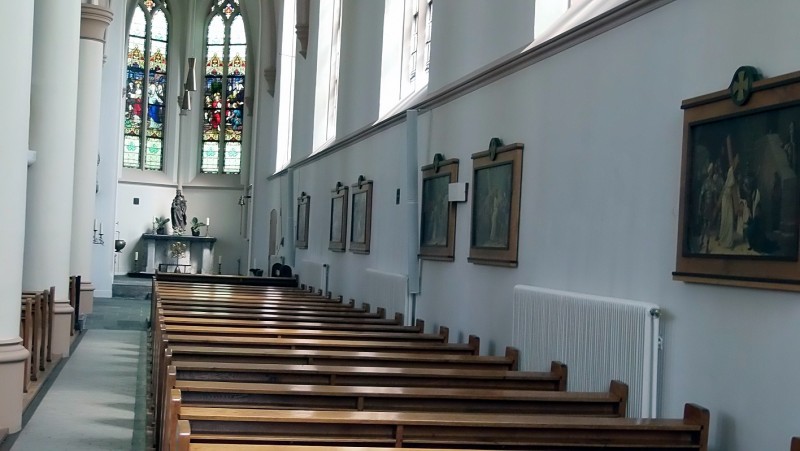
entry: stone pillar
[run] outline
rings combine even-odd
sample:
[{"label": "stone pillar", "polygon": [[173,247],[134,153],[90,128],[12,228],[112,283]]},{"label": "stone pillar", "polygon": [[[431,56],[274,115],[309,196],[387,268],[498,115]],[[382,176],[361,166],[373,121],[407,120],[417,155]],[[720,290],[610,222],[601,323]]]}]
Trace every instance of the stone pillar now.
[{"label": "stone pillar", "polygon": [[55,285],[56,300],[52,352],[64,356],[69,355],[71,318],[73,312],[68,302],[68,279],[70,275],[70,251],[75,153],[75,136],[78,72],[81,0],[37,0],[34,16],[33,53],[31,82],[29,143],[32,150],[37,151],[37,160],[28,172],[27,212],[23,274],[23,288],[27,290],[42,290]]},{"label": "stone pillar", "polygon": [[[94,291],[95,289],[91,281],[92,271],[92,249],[94,232],[96,177],[97,161],[99,149],[99,131],[101,96],[102,70],[105,39],[105,32],[113,17],[113,13],[108,8],[84,3],[81,7],[80,50],[75,151],[75,175],[73,197],[70,270],[73,275],[82,275],[79,314],[88,314],[92,312]],[[104,240],[113,247],[114,228],[110,223],[104,226]]]},{"label": "stone pillar", "polygon": [[0,109],[0,135],[3,139],[2,162],[0,170],[0,209],[3,219],[0,223],[0,235],[6,238],[0,240],[0,254],[4,262],[0,277],[0,382],[0,429],[8,429],[11,434],[20,430],[22,421],[24,362],[30,353],[21,346],[19,322],[22,285],[22,265],[24,249],[26,186],[27,176],[29,111],[34,9],[33,0],[22,0],[14,4],[13,10],[0,15],[0,52],[6,61],[13,62],[13,70],[0,70],[0,86],[14,87],[5,91],[5,102],[13,107]]}]

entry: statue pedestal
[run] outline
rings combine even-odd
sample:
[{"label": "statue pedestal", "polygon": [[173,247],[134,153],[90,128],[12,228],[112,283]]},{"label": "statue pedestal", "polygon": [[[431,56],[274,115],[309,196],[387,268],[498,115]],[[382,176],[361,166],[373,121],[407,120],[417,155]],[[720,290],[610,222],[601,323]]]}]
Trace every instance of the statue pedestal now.
[{"label": "statue pedestal", "polygon": [[[146,265],[145,272],[152,273],[159,269],[159,265],[166,264],[171,269],[175,268],[176,264],[181,268],[181,272],[186,272],[187,268],[191,274],[214,274],[214,243],[218,240],[214,237],[197,237],[189,235],[162,235],[146,233],[141,235],[146,247]],[[185,243],[187,247],[184,257],[177,259],[170,255],[170,246],[177,242]]]}]

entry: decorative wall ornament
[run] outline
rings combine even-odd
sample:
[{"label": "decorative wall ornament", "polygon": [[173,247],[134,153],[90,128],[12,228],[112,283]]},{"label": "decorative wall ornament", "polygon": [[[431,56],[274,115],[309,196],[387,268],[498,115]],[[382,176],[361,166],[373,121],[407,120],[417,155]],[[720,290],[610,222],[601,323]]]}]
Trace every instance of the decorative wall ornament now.
[{"label": "decorative wall ornament", "polygon": [[351,195],[352,205],[350,239],[350,251],[354,253],[368,254],[370,252],[371,230],[371,226],[373,187],[373,182],[360,175],[356,184],[352,185],[352,193]]},{"label": "decorative wall ornament", "polygon": [[275,68],[269,68],[264,70],[264,78],[267,83],[268,87],[268,92],[273,98],[275,93],[276,77],[277,72]]},{"label": "decorative wall ornament", "polygon": [[488,150],[472,155],[473,165],[471,229],[469,262],[482,264],[513,267],[517,267],[518,249],[523,144],[517,143],[504,146],[500,138],[492,138]]},{"label": "decorative wall ornament", "polygon": [[737,70],[728,89],[683,101],[684,118],[680,207],[675,280],[704,283],[800,291],[800,233],[798,221],[800,210],[800,157],[800,137],[796,134],[800,123],[800,72],[762,80],[757,69],[745,65]]},{"label": "decorative wall ornament", "polygon": [[348,187],[343,185],[341,182],[337,182],[336,188],[332,191],[330,210],[329,245],[329,250],[336,252],[344,252],[346,248],[348,197]]},{"label": "decorative wall ornament", "polygon": [[419,257],[430,260],[453,261],[455,248],[456,203],[448,201],[449,184],[458,182],[459,159],[445,160],[442,154],[436,153],[432,164],[421,167],[422,178],[420,233],[420,244]]},{"label": "decorative wall ornament", "polygon": [[295,244],[298,249],[308,249],[308,235],[310,206],[310,197],[305,192],[301,192],[301,196],[297,200],[297,211]]},{"label": "decorative wall ornament", "polygon": [[306,57],[308,48],[309,38],[310,8],[310,0],[297,0],[296,7],[296,25],[295,30],[300,44],[298,51],[304,59]]}]

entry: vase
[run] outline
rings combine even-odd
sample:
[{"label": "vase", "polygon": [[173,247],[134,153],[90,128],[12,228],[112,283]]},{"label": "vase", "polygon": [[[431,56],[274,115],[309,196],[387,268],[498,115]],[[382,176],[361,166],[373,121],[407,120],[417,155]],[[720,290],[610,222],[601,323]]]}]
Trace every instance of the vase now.
[{"label": "vase", "polygon": [[191,231],[191,235],[194,236],[200,236],[200,230],[198,229],[196,230],[192,229]]},{"label": "vase", "polygon": [[126,241],[121,239],[117,239],[114,244],[115,248],[115,252],[120,252],[126,245]]},{"label": "vase", "polygon": [[164,226],[160,227],[159,226],[156,230],[156,234],[161,235],[166,235],[166,227]]}]

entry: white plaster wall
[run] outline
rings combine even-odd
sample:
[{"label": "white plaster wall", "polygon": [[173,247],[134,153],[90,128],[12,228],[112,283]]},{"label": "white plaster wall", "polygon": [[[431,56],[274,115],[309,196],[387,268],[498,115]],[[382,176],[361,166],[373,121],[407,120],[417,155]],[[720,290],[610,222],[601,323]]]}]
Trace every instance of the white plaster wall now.
[{"label": "white plaster wall", "polygon": [[363,0],[348,0],[342,2],[342,32],[341,39],[339,91],[336,131],[337,138],[344,136],[377,120],[379,108],[377,97],[380,90],[381,76],[381,60],[384,7],[383,1]]},{"label": "white plaster wall", "polygon": [[466,75],[499,58],[528,44],[533,40],[534,10],[535,0],[505,0],[501,2],[485,0],[436,0],[433,5],[433,18],[429,91],[434,91]]},{"label": "white plaster wall", "polygon": [[[484,353],[501,353],[510,340],[512,285],[519,283],[656,302],[664,308],[662,323],[665,333],[662,415],[680,418],[684,402],[696,402],[711,410],[710,448],[715,451],[782,450],[798,432],[800,353],[800,298],[791,293],[684,284],[672,280],[677,232],[682,122],[681,99],[725,88],[734,70],[742,64],[756,65],[769,77],[797,70],[800,5],[795,1],[707,0],[703,2],[678,1],[424,115],[421,126],[432,130],[426,160],[436,152],[462,159],[461,181],[470,181],[470,154],[485,149],[491,136],[525,143],[519,265],[515,270],[468,264],[469,203],[459,205],[455,263],[423,262],[423,290],[416,312],[432,327],[446,324],[460,341],[470,334],[481,335]],[[405,242],[402,231],[403,210],[394,204],[394,189],[402,185],[406,127],[399,125],[296,170],[294,197],[302,190],[312,195],[309,250],[297,250],[297,261],[312,259],[332,264],[331,291],[365,302],[361,279],[365,267],[404,272]],[[442,1],[435,3],[431,80],[433,87],[442,86],[517,47],[532,35],[532,15],[520,18],[533,2]],[[351,185],[360,173],[375,180],[372,252],[367,256],[327,251],[330,191],[338,179]],[[378,99],[377,91],[363,90],[353,108]],[[505,28],[488,27],[494,16],[512,19]],[[491,8],[493,14],[478,14],[473,8]],[[352,100],[341,100],[339,110],[347,110]]]}]

